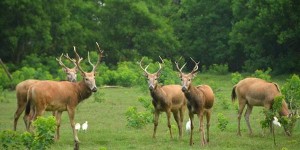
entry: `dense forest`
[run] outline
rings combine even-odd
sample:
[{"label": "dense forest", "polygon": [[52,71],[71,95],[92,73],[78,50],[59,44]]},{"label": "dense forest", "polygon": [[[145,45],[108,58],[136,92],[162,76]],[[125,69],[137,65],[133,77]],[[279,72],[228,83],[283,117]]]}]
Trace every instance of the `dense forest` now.
[{"label": "dense forest", "polygon": [[77,46],[78,52],[85,57],[88,51],[98,51],[95,42],[99,43],[101,48],[106,52],[103,61],[107,66],[114,67],[120,62],[129,61],[139,61],[144,55],[154,60],[159,60],[159,56],[173,61],[182,56],[187,60],[190,56],[199,61],[201,65],[210,66],[214,64],[227,64],[230,71],[246,71],[250,72],[260,69],[272,68],[273,72],[278,74],[287,73],[300,73],[300,0],[142,0],[54,0],[48,1],[38,0],[34,2],[27,0],[1,0],[0,5],[1,16],[0,27],[0,57],[12,73],[25,65],[38,64],[47,65],[47,61],[59,56],[63,53],[72,53],[73,46]]}]

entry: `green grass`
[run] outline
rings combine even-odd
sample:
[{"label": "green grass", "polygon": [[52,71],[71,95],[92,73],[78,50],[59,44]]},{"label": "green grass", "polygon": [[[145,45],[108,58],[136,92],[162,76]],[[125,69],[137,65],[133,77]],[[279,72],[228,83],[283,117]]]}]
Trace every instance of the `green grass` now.
[{"label": "green grass", "polygon": [[[75,118],[76,122],[84,123],[86,120],[90,124],[87,133],[79,132],[78,134],[80,141],[80,148],[84,150],[115,149],[173,149],[177,150],[188,149],[214,149],[218,150],[222,149],[281,149],[285,148],[290,149],[299,149],[300,145],[300,124],[298,120],[292,137],[285,136],[283,129],[278,127],[275,128],[277,145],[273,145],[273,138],[268,129],[262,129],[259,122],[265,118],[260,112],[263,107],[254,107],[253,112],[250,119],[253,130],[253,135],[249,136],[244,117],[241,121],[241,137],[236,135],[237,131],[237,116],[236,103],[232,105],[230,97],[232,87],[230,75],[223,76],[213,75],[203,75],[199,74],[195,80],[195,84],[208,84],[212,86],[215,92],[216,98],[212,116],[210,132],[210,143],[202,148],[200,145],[200,140],[198,128],[199,124],[198,118],[195,116],[196,127],[194,131],[194,145],[189,147],[189,135],[185,132],[182,140],[178,139],[177,128],[173,129],[173,134],[174,138],[170,140],[165,113],[161,114],[158,127],[156,139],[152,139],[153,128],[153,124],[149,124],[141,129],[136,129],[125,126],[127,123],[125,113],[129,106],[137,106],[139,111],[144,111],[142,106],[138,101],[138,97],[148,97],[150,101],[151,98],[148,91],[144,92],[139,88],[100,88],[99,91],[104,92],[105,100],[101,103],[94,102],[93,96],[78,105]],[[13,128],[13,116],[16,109],[16,102],[15,91],[7,93],[7,100],[0,104],[0,131]],[[73,149],[73,136],[69,122],[68,116],[65,111],[62,117],[61,134],[61,138],[50,148],[54,150],[69,150]],[[229,123],[225,131],[221,132],[217,125],[217,114],[222,112],[229,121]],[[17,130],[22,132],[25,131],[22,115],[19,120]],[[187,111],[184,120],[184,126],[188,119]],[[276,79],[279,83],[283,83],[286,79]],[[175,127],[175,122],[172,116],[171,124]],[[228,109],[224,108],[224,105],[228,105]],[[45,115],[52,115],[48,111]]]}]

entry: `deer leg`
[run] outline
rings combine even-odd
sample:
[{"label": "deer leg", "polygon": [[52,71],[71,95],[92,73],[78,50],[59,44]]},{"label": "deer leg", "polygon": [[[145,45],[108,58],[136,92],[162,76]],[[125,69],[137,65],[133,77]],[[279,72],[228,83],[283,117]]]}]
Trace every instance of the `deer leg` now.
[{"label": "deer leg", "polygon": [[183,138],[182,137],[182,124],[180,120],[179,111],[175,111],[177,112],[173,112],[173,116],[177,124],[179,133],[179,139]]},{"label": "deer leg", "polygon": [[155,110],[154,115],[154,125],[153,136],[151,137],[155,138],[156,136],[156,132],[158,124],[159,115],[159,111]]},{"label": "deer leg", "polygon": [[191,113],[189,113],[189,117],[191,122],[191,127],[190,140],[190,146],[194,145],[193,144],[193,137],[192,139],[193,135],[193,131],[194,127],[193,122],[194,115]]},{"label": "deer leg", "polygon": [[67,107],[69,118],[73,133],[74,137],[75,143],[79,143],[80,142],[77,135],[77,131],[75,129],[75,120],[74,122],[75,110],[73,108]]},{"label": "deer leg", "polygon": [[207,125],[206,123],[207,133],[207,144],[209,141],[209,134],[210,122],[211,114],[211,110],[209,110],[211,109],[207,110],[206,115]]},{"label": "deer leg", "polygon": [[166,114],[167,112],[167,122],[170,134],[170,137],[173,138],[172,134],[171,125],[170,119],[171,115],[171,110],[167,110]]},{"label": "deer leg", "polygon": [[182,131],[183,125],[184,115],[184,111],[185,107],[182,107],[179,112],[180,114],[180,119],[181,129],[180,127],[181,131],[181,134],[180,132],[181,136],[180,138],[182,138]]},{"label": "deer leg", "polygon": [[61,119],[62,111],[52,111],[55,112],[56,122],[56,127],[57,125],[56,131],[56,135],[55,140],[59,140],[60,136],[60,132],[59,132],[61,121]]},{"label": "deer leg", "polygon": [[[21,103],[23,104],[18,104],[18,106],[16,107],[18,107],[14,115],[14,131],[16,131],[17,125],[18,120],[20,116],[25,109],[26,105],[26,102],[25,104]],[[25,125],[26,127],[26,124]]]},{"label": "deer leg", "polygon": [[253,108],[253,106],[247,105],[247,108],[245,114],[245,118],[249,131],[250,135],[252,135],[252,129],[250,125],[250,119],[249,118]]},{"label": "deer leg", "polygon": [[238,131],[237,135],[241,136],[240,128],[240,124],[241,116],[243,112],[245,105],[245,103],[241,103],[239,98],[239,103],[238,116]]},{"label": "deer leg", "polygon": [[198,114],[198,115],[200,127],[199,130],[200,131],[201,145],[204,146],[205,144],[205,140],[206,142],[205,137],[205,135],[203,127],[204,126],[203,119],[203,111]]}]

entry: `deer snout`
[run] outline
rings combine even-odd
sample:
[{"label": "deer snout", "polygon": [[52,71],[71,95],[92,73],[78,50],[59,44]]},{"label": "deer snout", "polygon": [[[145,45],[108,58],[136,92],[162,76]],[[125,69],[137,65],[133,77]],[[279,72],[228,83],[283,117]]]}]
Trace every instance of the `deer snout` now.
[{"label": "deer snout", "polygon": [[182,86],[182,91],[185,92],[188,90],[186,86]]},{"label": "deer snout", "polygon": [[154,89],[154,85],[152,84],[150,85],[149,86],[149,90],[153,90]]},{"label": "deer snout", "polygon": [[97,91],[97,87],[93,87],[91,90],[93,91],[91,92],[96,92]]}]

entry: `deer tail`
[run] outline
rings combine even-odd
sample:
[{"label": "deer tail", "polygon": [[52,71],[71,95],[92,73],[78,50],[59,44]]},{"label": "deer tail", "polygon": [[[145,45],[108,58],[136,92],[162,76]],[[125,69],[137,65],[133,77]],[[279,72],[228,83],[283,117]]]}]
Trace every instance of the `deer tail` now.
[{"label": "deer tail", "polygon": [[276,87],[279,93],[280,92],[281,94],[280,88],[278,84],[273,82],[273,83]]},{"label": "deer tail", "polygon": [[29,115],[31,107],[31,101],[32,97],[31,94],[31,90],[30,89],[32,88],[30,88],[27,93],[27,101],[25,111],[25,115]]},{"label": "deer tail", "polygon": [[233,103],[235,101],[236,97],[237,96],[235,91],[236,87],[236,85],[234,85],[232,91],[231,98]]}]

